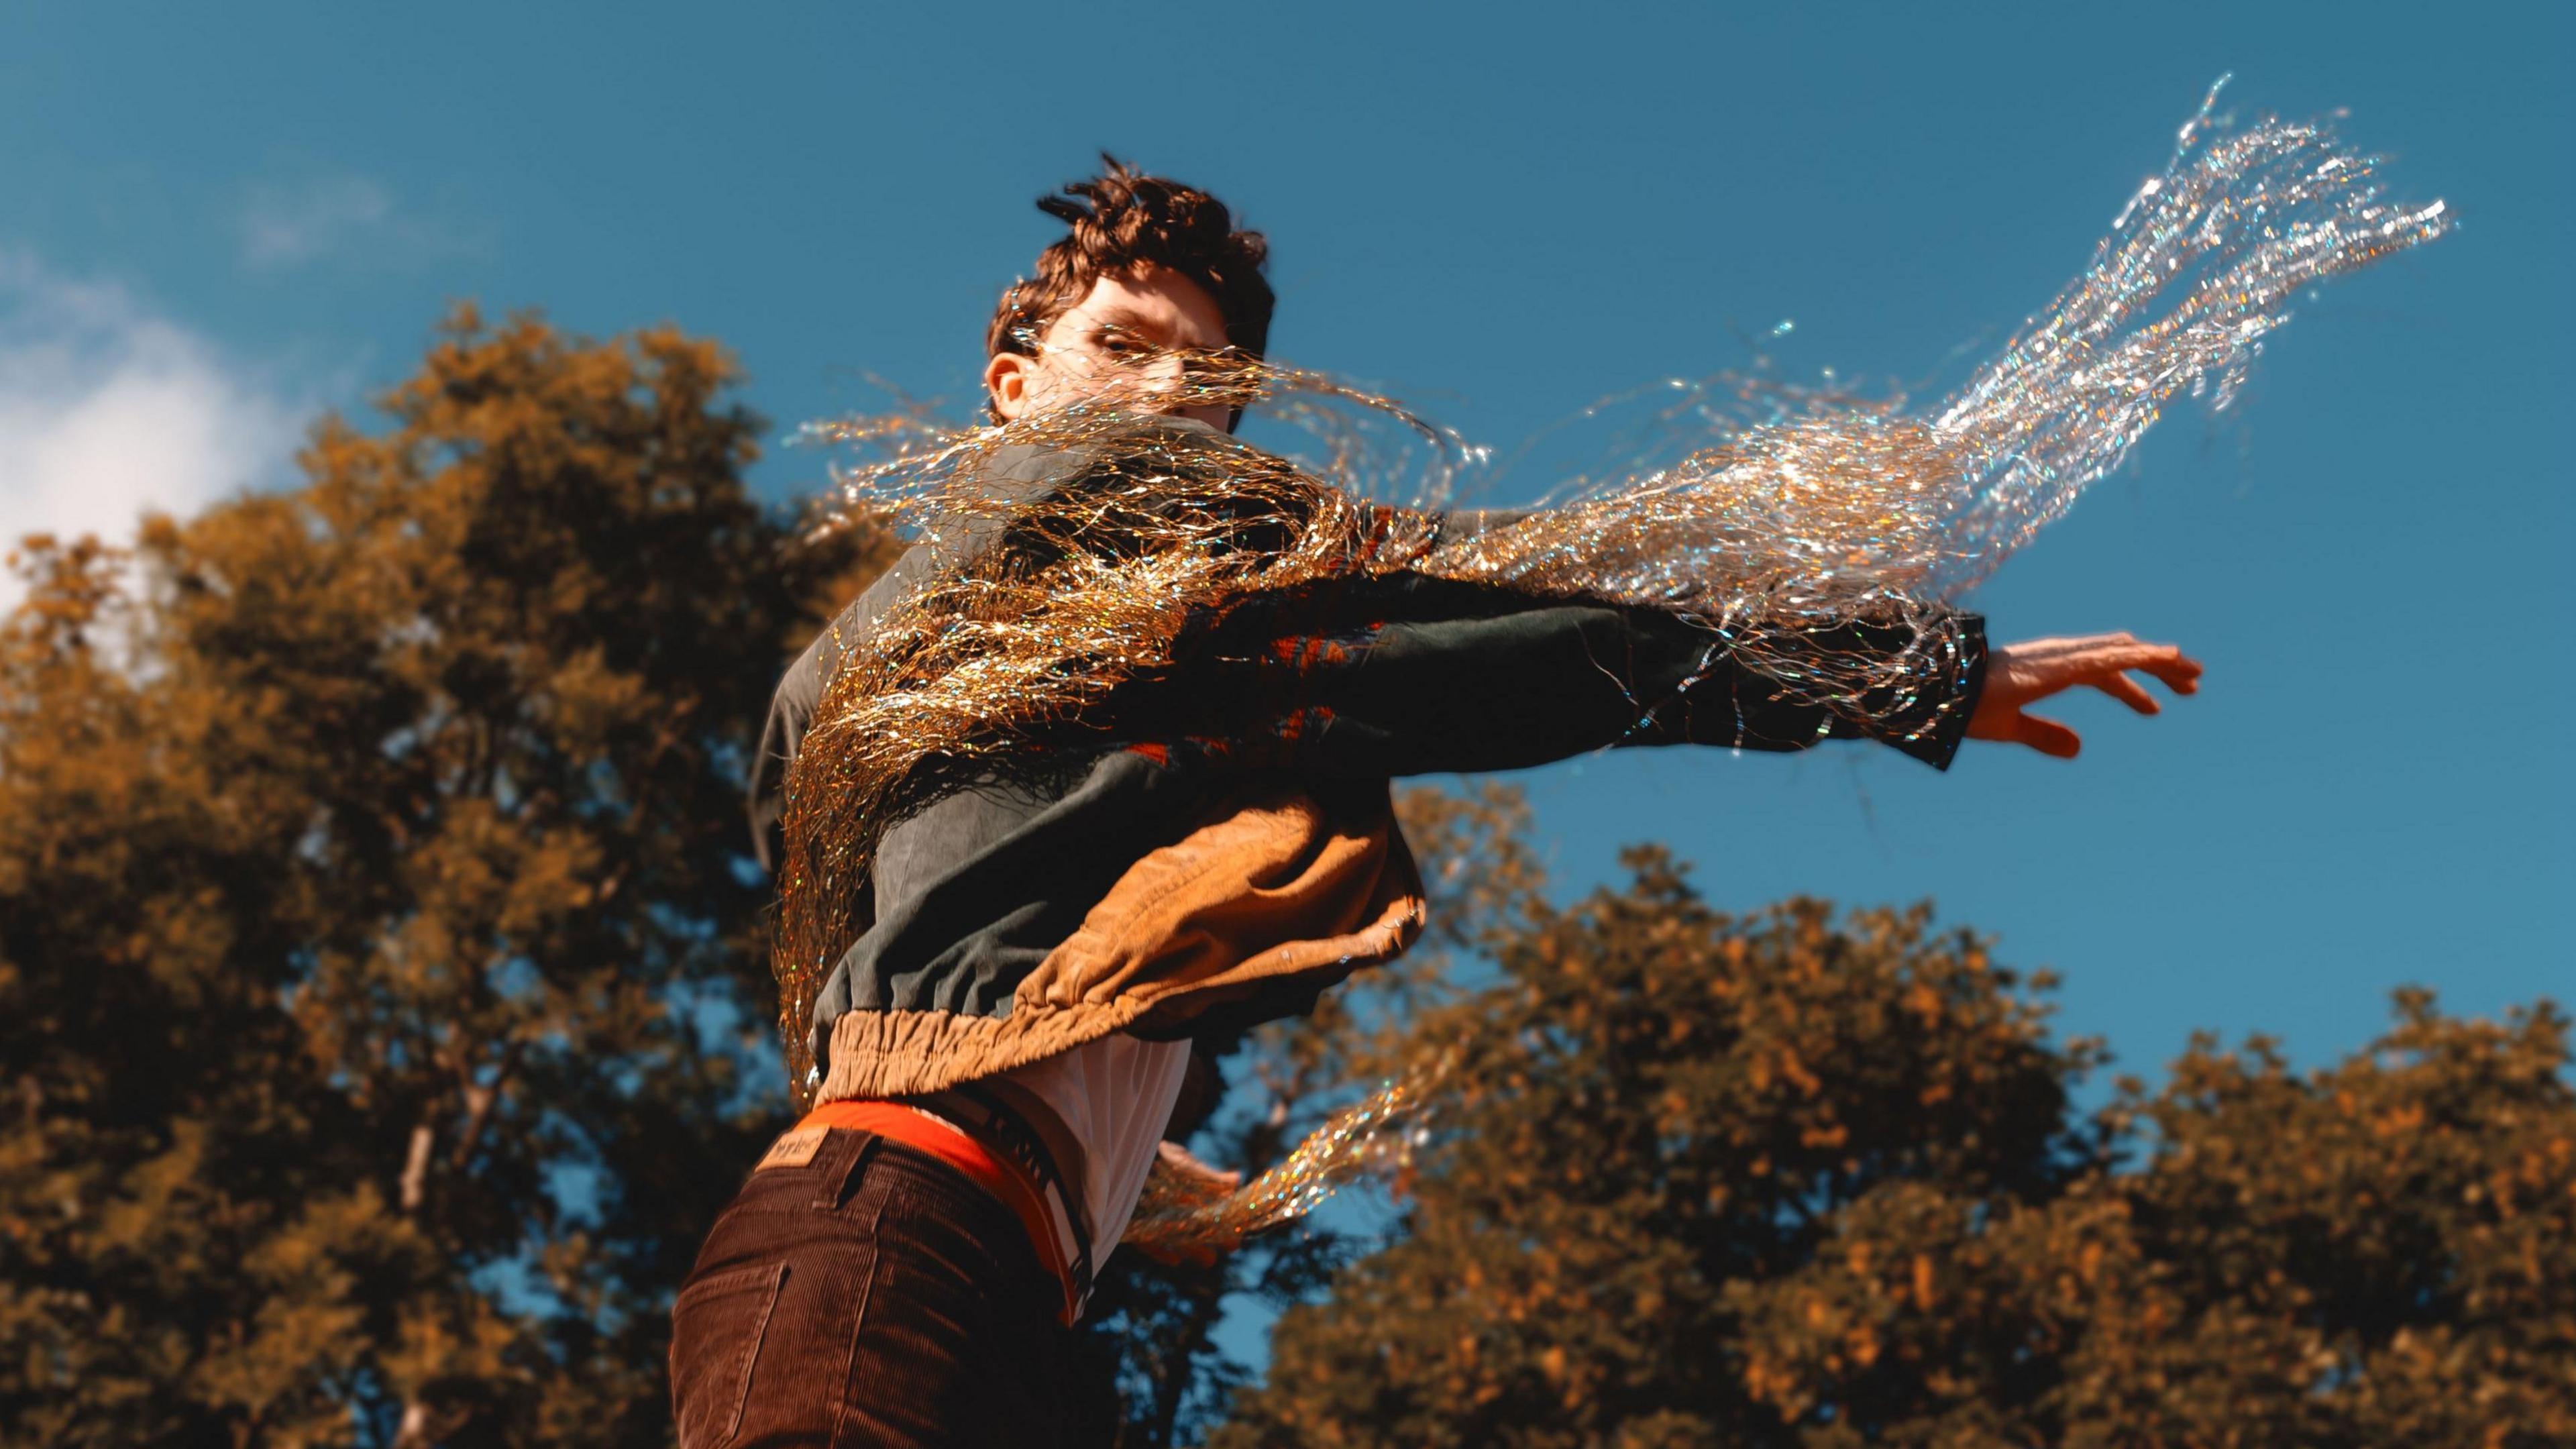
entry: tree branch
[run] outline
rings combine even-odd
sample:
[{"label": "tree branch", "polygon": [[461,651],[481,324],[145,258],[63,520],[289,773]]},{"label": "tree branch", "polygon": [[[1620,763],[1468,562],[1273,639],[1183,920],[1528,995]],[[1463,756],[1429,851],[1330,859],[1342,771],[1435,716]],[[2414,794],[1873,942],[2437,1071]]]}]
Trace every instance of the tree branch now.
[{"label": "tree branch", "polygon": [[506,1082],[514,1071],[521,1058],[524,1042],[514,1039],[504,1050],[493,1079],[488,1085],[467,1081],[461,1090],[468,1111],[465,1125],[451,1157],[451,1166],[460,1172],[469,1164]]},{"label": "tree branch", "polygon": [[434,1139],[434,1126],[424,1119],[414,1127],[410,1139],[406,1163],[400,1181],[399,1196],[400,1210],[407,1215],[417,1212],[425,1194],[426,1180]]}]

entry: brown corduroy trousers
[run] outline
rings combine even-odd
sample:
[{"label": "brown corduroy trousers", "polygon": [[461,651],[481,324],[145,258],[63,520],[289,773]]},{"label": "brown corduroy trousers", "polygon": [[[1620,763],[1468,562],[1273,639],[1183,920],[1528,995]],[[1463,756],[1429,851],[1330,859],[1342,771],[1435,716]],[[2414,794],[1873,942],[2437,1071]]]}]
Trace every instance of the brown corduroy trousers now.
[{"label": "brown corduroy trousers", "polygon": [[877,1446],[1056,1446],[1068,1430],[1070,1332],[1057,1321],[1062,1289],[1043,1269],[1020,1221],[996,1197],[929,1155],[869,1133],[834,1128],[806,1161],[757,1168],[717,1221],[675,1301],[670,1367],[680,1449]]}]

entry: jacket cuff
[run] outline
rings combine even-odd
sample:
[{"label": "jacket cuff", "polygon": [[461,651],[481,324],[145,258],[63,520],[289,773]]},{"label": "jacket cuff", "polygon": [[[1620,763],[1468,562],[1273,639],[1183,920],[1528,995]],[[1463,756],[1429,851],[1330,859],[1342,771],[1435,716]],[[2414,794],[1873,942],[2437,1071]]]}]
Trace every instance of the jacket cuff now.
[{"label": "jacket cuff", "polygon": [[1881,737],[1889,746],[1945,772],[1962,744],[1983,689],[1988,661],[1988,648],[1982,615],[1964,613],[1947,616],[1940,627],[1942,637],[1926,643],[1935,656],[1930,666],[1939,670],[1938,683],[1928,683],[1916,706]]}]

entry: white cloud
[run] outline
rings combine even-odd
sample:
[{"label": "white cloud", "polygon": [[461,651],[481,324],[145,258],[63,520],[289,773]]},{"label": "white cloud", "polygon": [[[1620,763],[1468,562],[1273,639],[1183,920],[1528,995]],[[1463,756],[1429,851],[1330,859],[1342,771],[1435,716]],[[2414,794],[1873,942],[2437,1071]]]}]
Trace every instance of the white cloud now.
[{"label": "white cloud", "polygon": [[469,253],[481,249],[473,237],[398,210],[390,190],[364,175],[317,176],[294,184],[268,183],[251,189],[239,217],[242,261],[257,270],[302,266],[328,258],[354,258],[374,264],[411,265],[444,255]]},{"label": "white cloud", "polygon": [[[184,515],[241,488],[285,479],[307,409],[275,393],[205,338],[144,306],[119,285],[62,277],[27,255],[0,250],[0,553],[27,533],[96,534],[111,542],[126,542],[147,508]],[[19,591],[14,577],[0,577],[0,610],[14,603]]]},{"label": "white cloud", "polygon": [[264,187],[254,191],[242,219],[243,258],[254,266],[289,265],[312,261],[357,235],[388,225],[393,209],[391,196],[381,185],[363,177],[345,176],[312,181],[299,188]]}]

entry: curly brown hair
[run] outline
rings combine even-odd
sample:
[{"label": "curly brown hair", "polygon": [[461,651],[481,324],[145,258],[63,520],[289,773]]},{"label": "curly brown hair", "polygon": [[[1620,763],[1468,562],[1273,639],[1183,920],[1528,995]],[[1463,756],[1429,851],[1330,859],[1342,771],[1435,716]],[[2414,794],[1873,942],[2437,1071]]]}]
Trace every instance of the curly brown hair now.
[{"label": "curly brown hair", "polygon": [[1067,223],[1070,231],[1039,253],[1036,278],[1019,280],[1004,291],[988,329],[986,353],[1035,356],[1034,342],[1054,319],[1076,306],[1103,275],[1130,276],[1145,266],[1167,267],[1202,287],[1219,306],[1228,346],[1254,359],[1264,355],[1275,298],[1262,270],[1267,258],[1267,239],[1257,231],[1235,229],[1230,209],[1209,193],[1167,178],[1146,175],[1104,151],[1102,175],[1063,186],[1062,194],[1038,198],[1039,209]]}]

